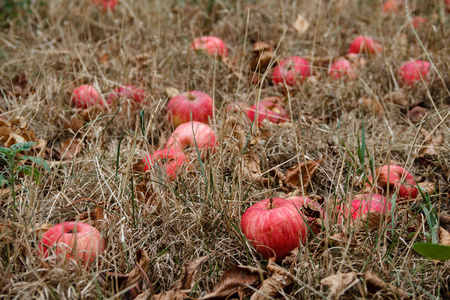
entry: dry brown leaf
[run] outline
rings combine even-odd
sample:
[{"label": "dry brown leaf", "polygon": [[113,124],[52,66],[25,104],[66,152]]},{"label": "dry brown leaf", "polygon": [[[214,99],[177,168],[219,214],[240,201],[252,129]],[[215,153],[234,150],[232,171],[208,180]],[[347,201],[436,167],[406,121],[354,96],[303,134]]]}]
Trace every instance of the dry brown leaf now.
[{"label": "dry brown leaf", "polygon": [[73,139],[67,139],[66,141],[62,142],[60,146],[60,150],[63,155],[61,159],[66,160],[71,160],[84,150],[84,144],[83,144],[81,139],[79,138],[75,138]]},{"label": "dry brown leaf", "polygon": [[69,121],[66,121],[66,128],[68,128],[72,130],[73,132],[77,133],[86,123],[86,122],[80,119],[75,115],[73,115]]},{"label": "dry brown leaf", "polygon": [[428,193],[428,195],[434,195],[435,193],[435,183],[429,182],[420,182],[422,183],[418,183],[418,186],[425,190],[426,193]]},{"label": "dry brown leaf", "polygon": [[338,274],[329,276],[321,280],[321,284],[329,287],[330,291],[330,295],[336,299],[337,299],[340,293],[347,287],[356,280],[357,280],[357,274],[354,272],[353,272],[345,274],[339,273]]},{"label": "dry brown leaf", "polygon": [[180,94],[179,90],[173,87],[166,87],[165,89],[165,93],[169,99],[170,99]]},{"label": "dry brown leaf", "polygon": [[410,122],[416,123],[420,122],[423,118],[428,113],[428,109],[425,108],[420,106],[415,106],[415,107],[411,109],[408,113],[408,118],[412,121]]},{"label": "dry brown leaf", "polygon": [[[11,195],[11,191],[10,187],[6,187],[4,188],[0,188],[0,200],[6,199],[7,197]],[[16,193],[20,191],[21,190],[23,186],[21,185],[15,185],[15,189]]]},{"label": "dry brown leaf", "polygon": [[299,14],[298,14],[296,19],[293,24],[293,28],[297,31],[297,33],[301,35],[307,32],[310,25],[303,15]]},{"label": "dry brown leaf", "polygon": [[407,108],[409,105],[409,101],[407,92],[403,89],[399,89],[399,90],[386,94],[383,98],[384,101],[391,102],[404,108]]},{"label": "dry brown leaf", "polygon": [[359,231],[363,231],[370,230],[370,229],[378,227],[383,219],[387,218],[379,212],[377,211],[369,211],[369,212],[365,214],[351,223],[351,229],[354,230]]},{"label": "dry brown leaf", "polygon": [[187,290],[192,289],[195,283],[193,280],[194,276],[198,269],[203,263],[209,259],[209,256],[203,256],[190,261],[184,264],[180,281],[180,289],[183,290]]},{"label": "dry brown leaf", "polygon": [[439,224],[442,225],[449,225],[450,223],[450,216],[449,216],[445,214],[441,213],[440,215],[439,213]]},{"label": "dry brown leaf", "polygon": [[242,300],[244,296],[247,296],[252,293],[253,290],[249,289],[246,285],[255,287],[259,286],[265,272],[259,269],[247,266],[235,266],[234,268],[226,271],[219,282],[216,286],[213,292],[208,293],[200,299],[226,299],[237,292]]},{"label": "dry brown leaf", "polygon": [[441,227],[439,229],[439,240],[440,244],[446,246],[450,246],[450,233]]},{"label": "dry brown leaf", "polygon": [[302,187],[305,191],[308,186],[309,186],[311,179],[315,172],[318,168],[321,163],[323,162],[324,158],[316,160],[305,163],[303,162],[291,168],[286,171],[286,179],[285,181],[286,185],[292,188]]},{"label": "dry brown leaf", "polygon": [[377,101],[369,98],[360,98],[357,103],[363,109],[370,112],[374,112],[377,115],[381,115],[384,113],[384,109],[382,105]]},{"label": "dry brown leaf", "polygon": [[135,299],[138,300],[150,299],[157,300],[182,300],[188,298],[189,298],[186,294],[181,291],[177,290],[172,290],[170,291],[155,295],[145,298],[139,298],[139,296]]},{"label": "dry brown leaf", "polygon": [[48,223],[44,223],[40,225],[38,224],[36,224],[36,226],[34,229],[30,228],[28,228],[28,230],[30,233],[35,232],[38,239],[41,239],[44,234],[54,226],[54,225]]},{"label": "dry brown leaf", "polygon": [[107,277],[114,278],[118,282],[120,286],[119,290],[123,290],[129,287],[138,283],[144,278],[148,279],[146,274],[150,267],[150,260],[148,255],[146,251],[139,248],[136,252],[136,267],[130,272],[126,274],[122,274],[118,273],[110,272],[107,273]]},{"label": "dry brown leaf", "polygon": [[95,105],[90,107],[86,109],[81,110],[79,113],[79,115],[85,122],[89,122],[94,120],[104,113],[105,111],[105,109],[101,106],[97,104]]},{"label": "dry brown leaf", "polygon": [[9,147],[17,143],[30,142],[37,142],[37,140],[34,131],[30,129],[26,121],[23,117],[16,117],[13,121],[9,122],[4,120],[0,120],[0,146]]},{"label": "dry brown leaf", "polygon": [[267,267],[267,268],[272,275],[265,280],[264,280],[259,290],[252,295],[250,299],[253,300],[261,300],[266,299],[269,297],[277,297],[280,293],[282,291],[286,289],[292,285],[294,281],[294,278],[292,274],[283,268],[275,264],[271,258]]},{"label": "dry brown leaf", "polygon": [[[435,156],[439,154],[439,150],[437,148],[442,146],[442,145],[444,141],[444,134],[440,134],[435,137],[434,136],[428,144],[429,145],[424,146],[420,152],[419,157],[425,157],[426,155],[431,156]],[[421,132],[424,136],[425,138],[429,138],[430,136],[427,130],[422,129]]]},{"label": "dry brown leaf", "polygon": [[30,84],[26,71],[21,71],[23,72],[15,76],[12,80],[12,87],[6,90],[10,95],[15,96],[25,96],[34,91],[34,87]]},{"label": "dry brown leaf", "polygon": [[364,279],[366,283],[368,291],[372,293],[376,293],[381,290],[385,290],[385,289],[402,299],[410,299],[410,296],[401,289],[398,288],[392,285],[385,282],[376,275],[373,271],[368,271],[364,273]]},{"label": "dry brown leaf", "polygon": [[269,66],[271,61],[272,61],[274,54],[272,46],[270,44],[263,42],[258,42],[253,45],[252,50],[252,57],[250,61],[250,69],[252,72],[256,72],[263,73],[266,71]]},{"label": "dry brown leaf", "polygon": [[250,150],[249,152],[243,155],[242,159],[243,173],[245,178],[250,181],[254,181],[261,184],[266,185],[268,183],[266,178],[261,178],[261,174],[260,161],[259,157],[256,155],[254,151]]}]

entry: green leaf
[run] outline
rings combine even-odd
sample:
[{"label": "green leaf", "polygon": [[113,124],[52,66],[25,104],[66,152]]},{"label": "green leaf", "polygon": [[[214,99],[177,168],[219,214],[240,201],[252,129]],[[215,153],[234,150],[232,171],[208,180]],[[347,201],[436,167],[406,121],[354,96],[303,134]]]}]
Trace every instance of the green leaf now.
[{"label": "green leaf", "polygon": [[446,246],[437,244],[425,243],[421,242],[419,243],[415,243],[412,248],[418,253],[422,255],[431,259],[438,260],[450,260],[450,246]]},{"label": "green leaf", "polygon": [[44,159],[33,156],[24,156],[23,159],[25,160],[29,160],[40,166],[41,166],[47,170],[49,172],[51,172],[51,170],[49,166],[45,160]]}]

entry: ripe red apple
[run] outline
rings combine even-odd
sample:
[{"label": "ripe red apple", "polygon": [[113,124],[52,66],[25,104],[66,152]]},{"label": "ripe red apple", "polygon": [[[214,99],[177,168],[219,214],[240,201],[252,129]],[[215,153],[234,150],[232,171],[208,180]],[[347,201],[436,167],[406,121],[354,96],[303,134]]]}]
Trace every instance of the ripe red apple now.
[{"label": "ripe red apple", "polygon": [[385,13],[392,12],[397,13],[402,5],[404,5],[404,1],[402,0],[386,0],[383,6],[383,12]]},{"label": "ripe red apple", "polygon": [[350,54],[352,53],[357,54],[361,53],[374,54],[381,53],[383,49],[382,45],[375,39],[373,37],[369,36],[358,36],[358,37],[354,39],[349,48],[348,53]]},{"label": "ripe red apple", "polygon": [[250,107],[247,111],[247,115],[249,119],[253,122],[257,113],[257,121],[258,125],[262,125],[263,120],[266,119],[273,123],[280,123],[288,121],[290,117],[282,107],[278,103],[282,102],[281,98],[277,97],[268,97],[260,101],[258,105],[254,105]]},{"label": "ripe red apple", "polygon": [[385,214],[391,209],[391,205],[387,199],[381,195],[377,194],[360,194],[358,195],[354,195],[351,200],[350,207],[349,207],[344,203],[340,204],[337,208],[341,215],[338,220],[338,222],[343,222],[342,217],[346,219],[351,216],[352,221],[357,219],[361,217],[365,214],[371,211],[375,211],[381,214]]},{"label": "ripe red apple", "polygon": [[192,43],[190,47],[195,50],[200,51],[204,53],[206,53],[212,56],[216,55],[220,57],[227,57],[228,55],[228,49],[226,46],[225,42],[219,38],[214,36],[205,36],[197,38],[192,42]]},{"label": "ripe red apple", "polygon": [[178,174],[183,167],[188,167],[191,161],[186,157],[184,153],[180,151],[175,151],[175,149],[163,149],[147,155],[143,160],[145,164],[144,168],[144,172],[148,171],[153,168],[155,164],[159,165],[164,168],[166,173],[168,177],[172,180],[176,179]]},{"label": "ripe red apple", "polygon": [[93,264],[105,249],[105,242],[100,233],[97,229],[90,225],[82,222],[64,222],[56,225],[47,231],[42,238],[39,244],[39,253],[44,257],[55,256],[55,262],[60,262],[66,259],[73,259],[88,268]]},{"label": "ripe red apple", "polygon": [[328,76],[334,79],[340,79],[345,78],[351,80],[355,80],[356,78],[356,74],[353,67],[352,63],[348,60],[343,58],[336,61],[332,64],[328,73]]},{"label": "ripe red apple", "polygon": [[117,6],[118,0],[92,0],[94,3],[96,5],[103,8],[104,12],[106,12],[109,8],[109,10],[114,11],[116,4]]},{"label": "ripe red apple", "polygon": [[307,60],[299,56],[293,56],[288,58],[281,60],[278,64],[274,69],[272,76],[272,80],[275,85],[284,85],[285,82],[287,86],[293,86],[306,80],[307,77],[312,75],[311,66]]},{"label": "ripe red apple", "polygon": [[195,149],[197,148],[202,154],[203,157],[209,149],[210,153],[214,153],[216,149],[216,135],[212,128],[206,124],[195,121],[184,123],[177,127],[168,140],[165,146],[166,149],[174,149],[174,151],[181,151],[188,147]]},{"label": "ripe red apple", "polygon": [[446,7],[446,10],[449,14],[450,12],[450,0],[444,0],[444,3]]},{"label": "ripe red apple", "polygon": [[249,207],[244,213],[241,219],[241,226],[242,232],[260,254],[266,259],[272,257],[276,257],[276,261],[280,261],[285,258],[288,252],[298,247],[306,242],[307,234],[307,226],[305,222],[306,217],[300,211],[301,206],[298,202],[286,199],[278,198],[265,199]]},{"label": "ripe red apple", "polygon": [[398,70],[398,75],[403,85],[411,87],[416,83],[422,81],[422,77],[426,81],[428,80],[428,76],[430,69],[431,65],[429,62],[420,60],[411,60],[413,61],[406,62],[401,65]]},{"label": "ripe red apple", "polygon": [[[214,102],[212,98],[207,94],[200,91],[193,91],[180,94],[172,98],[169,102],[167,106],[167,112],[169,120],[173,124],[174,128],[178,127],[182,123],[190,122],[191,120],[200,122],[205,123],[209,123],[209,120],[213,118],[214,110]],[[192,113],[192,119],[190,118]]]},{"label": "ripe red apple", "polygon": [[374,192],[381,194],[387,194],[387,189],[389,185],[392,196],[392,191],[396,191],[398,188],[398,198],[403,199],[416,198],[419,194],[419,189],[414,185],[418,185],[415,181],[413,176],[408,171],[401,167],[396,165],[385,165],[376,169],[374,176],[370,175],[368,178],[369,183],[367,184],[369,187],[373,185]]},{"label": "ripe red apple", "polygon": [[124,85],[126,86],[121,86],[117,88],[111,93],[107,99],[107,104],[110,106],[119,104],[121,99],[126,100],[122,105],[126,108],[130,106],[134,109],[144,102],[145,96],[145,91],[133,85]]},{"label": "ripe red apple", "polygon": [[[418,16],[411,18],[411,23],[413,28],[417,29],[421,27],[421,26],[426,24],[427,22],[427,21],[424,17]],[[409,24],[408,25],[409,27]]]},{"label": "ripe red apple", "polygon": [[107,105],[103,98],[101,97],[96,88],[90,85],[81,85],[73,90],[71,98],[71,102],[73,106],[84,109],[98,104],[103,107],[107,107]]}]

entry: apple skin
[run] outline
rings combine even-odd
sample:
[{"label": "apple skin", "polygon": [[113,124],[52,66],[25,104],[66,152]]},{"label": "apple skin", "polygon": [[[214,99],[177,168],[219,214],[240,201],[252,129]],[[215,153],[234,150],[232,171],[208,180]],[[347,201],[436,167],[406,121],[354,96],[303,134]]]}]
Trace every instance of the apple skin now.
[{"label": "apple skin", "polygon": [[416,17],[411,18],[411,23],[413,28],[415,29],[419,29],[421,26],[426,24],[427,23],[427,19],[423,17],[420,16],[416,16]]},{"label": "apple skin", "polygon": [[191,120],[191,111],[192,113],[192,120],[204,123],[209,123],[209,120],[213,118],[214,110],[214,102],[212,98],[207,94],[203,92],[199,91],[192,91],[180,94],[172,98],[169,102],[167,106],[167,112],[169,120],[173,125],[176,129],[180,124],[192,121]]},{"label": "apple skin", "polygon": [[224,41],[221,39],[217,37],[213,36],[204,36],[202,37],[196,38],[192,43],[190,47],[191,48],[198,51],[209,54],[209,55],[214,56],[216,55],[223,58],[228,56],[228,49]]},{"label": "apple skin", "polygon": [[[387,191],[388,184],[391,190],[398,190],[398,197],[401,199],[406,199],[415,198],[419,196],[419,191],[417,187],[412,185],[418,185],[415,181],[413,176],[408,171],[401,167],[396,165],[385,165],[378,168],[375,172],[375,178],[377,181],[375,183],[372,175],[369,176],[367,186],[371,187],[372,184],[375,192],[380,194]],[[404,178],[402,182],[402,177]]]},{"label": "apple skin", "polygon": [[274,69],[272,76],[272,80],[275,85],[284,85],[285,82],[287,86],[294,86],[298,83],[305,81],[307,77],[312,75],[311,67],[309,62],[305,59],[299,56],[291,56],[291,57],[281,60],[278,64]]},{"label": "apple skin", "polygon": [[339,59],[332,64],[328,73],[328,76],[333,79],[342,79],[355,80],[356,78],[356,74],[353,67],[351,62],[349,60],[345,59]]},{"label": "apple skin", "polygon": [[151,170],[155,164],[160,164],[165,170],[167,175],[171,180],[175,180],[180,170],[184,166],[190,166],[190,160],[186,157],[184,153],[180,151],[175,151],[175,149],[164,149],[155,152],[152,154],[148,154],[143,160],[144,164],[144,172]]},{"label": "apple skin", "polygon": [[[144,90],[137,87],[133,85],[124,85],[126,86],[121,86],[115,89],[108,97],[106,101],[109,106],[116,104],[118,104],[120,99],[129,99],[133,108],[137,108],[139,104],[143,103],[145,98],[145,94]],[[125,106],[128,107],[128,105]]]},{"label": "apple skin", "polygon": [[337,208],[340,213],[340,216],[338,220],[339,223],[342,223],[344,219],[351,217],[352,222],[353,221],[360,218],[365,214],[371,211],[375,211],[381,214],[385,214],[391,209],[391,205],[387,199],[383,196],[378,194],[361,194],[352,196],[350,207],[349,207],[344,203],[338,206]]},{"label": "apple skin", "polygon": [[373,54],[382,53],[383,49],[382,45],[372,37],[370,36],[359,36],[354,39],[349,48],[348,53],[349,54],[358,54],[362,53]]},{"label": "apple skin", "polygon": [[284,259],[288,253],[306,242],[308,228],[304,221],[306,217],[300,212],[301,204],[295,201],[279,198],[265,199],[249,207],[244,213],[241,219],[241,228],[242,232],[260,254],[266,259],[276,256],[276,262]]},{"label": "apple skin", "polygon": [[107,105],[103,98],[101,97],[96,88],[90,85],[81,85],[73,90],[71,98],[71,104],[77,108],[86,109],[93,106],[97,104],[103,107],[107,107]]},{"label": "apple skin", "polygon": [[112,11],[114,11],[116,4],[117,6],[118,0],[92,0],[95,5],[101,7],[99,6],[103,7],[103,11],[106,12],[107,12],[108,9]]},{"label": "apple skin", "polygon": [[268,97],[260,101],[258,105],[254,104],[247,111],[247,115],[249,119],[253,122],[255,120],[255,116],[257,113],[257,121],[258,125],[262,125],[263,120],[266,119],[273,123],[280,123],[288,121],[290,118],[286,112],[278,103],[282,101],[280,97]]},{"label": "apple skin", "polygon": [[165,146],[166,149],[174,149],[174,151],[181,151],[188,147],[195,149],[197,146],[202,155],[204,158],[208,149],[212,155],[216,149],[216,142],[217,138],[215,133],[212,128],[208,125],[197,121],[193,121],[184,123],[177,127],[169,138]]},{"label": "apple skin", "polygon": [[444,0],[444,2],[446,9],[447,13],[450,13],[450,0]]},{"label": "apple skin", "polygon": [[55,225],[46,232],[39,243],[39,253],[45,258],[51,255],[56,255],[58,260],[58,261],[70,258],[73,259],[88,268],[97,258],[105,249],[105,242],[99,231],[94,227],[86,223],[80,222],[66,222]]},{"label": "apple skin", "polygon": [[399,67],[398,71],[398,75],[401,81],[404,86],[412,87],[416,83],[422,81],[421,76],[426,81],[428,80],[428,76],[430,69],[431,65],[429,62],[421,60],[413,60],[404,63]]},{"label": "apple skin", "polygon": [[391,12],[395,13],[399,12],[400,6],[404,5],[404,1],[402,0],[388,0],[384,2],[383,9],[382,8],[383,13],[387,13]]}]

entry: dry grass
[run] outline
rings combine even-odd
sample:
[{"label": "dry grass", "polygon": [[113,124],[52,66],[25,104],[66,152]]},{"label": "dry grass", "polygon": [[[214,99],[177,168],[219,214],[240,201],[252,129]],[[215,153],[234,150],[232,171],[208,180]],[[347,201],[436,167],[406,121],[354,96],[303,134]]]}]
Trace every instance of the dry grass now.
[{"label": "dry grass", "polygon": [[[0,233],[0,287],[2,298],[26,299],[37,298],[77,299],[114,297],[117,292],[112,284],[103,284],[99,278],[107,272],[127,273],[134,268],[135,252],[140,248],[148,252],[152,264],[147,275],[156,293],[173,289],[184,263],[203,255],[214,254],[200,272],[194,298],[212,290],[224,272],[237,264],[265,267],[258,254],[250,248],[239,231],[240,217],[248,206],[265,198],[289,194],[274,183],[269,188],[250,181],[243,175],[241,139],[249,133],[264,172],[277,166],[282,172],[306,159],[326,158],[305,192],[325,197],[328,212],[335,208],[336,200],[361,190],[356,162],[351,161],[350,155],[357,157],[358,142],[364,129],[368,150],[365,172],[369,173],[368,158],[372,157],[376,167],[394,161],[409,169],[417,180],[436,182],[436,193],[431,199],[437,211],[449,213],[450,144],[448,140],[450,95],[444,86],[450,87],[450,14],[446,14],[441,1],[408,1],[415,13],[427,17],[429,23],[415,34],[407,28],[405,11],[392,15],[382,15],[380,1],[229,1],[121,1],[114,13],[101,14],[88,0],[60,1],[52,0],[10,21],[0,31],[0,115],[10,119],[23,116],[38,137],[57,149],[61,142],[76,135],[85,141],[85,150],[70,162],[51,162],[52,173],[43,171],[44,177],[39,184],[26,177],[21,179],[24,189],[17,196],[17,220],[13,216],[12,199],[3,199],[0,207],[0,222],[12,224]],[[429,231],[418,202],[399,210],[395,230],[385,229],[367,234],[362,241],[362,247],[338,246],[324,248],[316,247],[323,238],[339,232],[342,227],[331,220],[317,239],[310,238],[292,269],[296,281],[293,289],[283,297],[291,299],[323,298],[329,294],[319,280],[336,273],[374,271],[382,278],[418,298],[449,298],[450,263],[434,263],[411,250],[412,243],[424,239]],[[201,163],[194,157],[194,168],[171,183],[161,174],[153,174],[153,180],[142,183],[141,176],[133,171],[132,165],[151,151],[161,146],[172,131],[165,118],[165,105],[168,99],[164,92],[166,87],[201,90],[213,96],[218,109],[213,125],[222,143],[219,151]],[[382,55],[369,59],[355,83],[332,82],[326,77],[327,65],[315,68],[320,74],[318,83],[308,82],[287,94],[271,85],[253,86],[247,78],[251,43],[260,40],[278,44],[276,59],[296,54],[313,58],[344,55],[352,39],[363,32],[378,37],[386,48]],[[96,223],[108,245],[99,267],[88,271],[69,265],[57,267],[47,265],[37,256],[37,231],[22,229],[46,223],[55,224],[70,220],[93,207],[89,200],[67,206],[81,198],[89,198],[105,207],[103,218]],[[115,111],[106,112],[76,133],[66,127],[66,122],[76,111],[69,106],[70,94],[74,87],[86,83],[93,84],[105,95],[120,84],[135,84],[145,89],[151,104],[142,108],[145,114],[143,137],[138,112],[115,116]],[[410,59],[426,59],[429,55],[440,75],[434,72],[429,83],[409,90],[410,103],[423,101],[430,110],[429,118],[424,123],[412,124],[402,108],[382,100],[384,95],[397,87],[396,70],[403,61]],[[242,114],[235,116],[241,130],[234,138],[224,139],[232,133],[224,109],[229,103],[246,101],[251,104],[267,96],[282,96],[293,120],[289,125],[266,125],[265,130],[271,133],[268,138],[244,121]],[[230,61],[245,79],[238,78],[221,62],[188,50],[189,43],[199,35],[215,35],[223,38],[231,50]],[[446,137],[438,155],[426,161],[417,157],[425,138],[419,133],[420,128]],[[25,70],[35,91],[27,96],[11,96],[6,93],[14,76]],[[361,108],[356,102],[361,96],[379,100],[386,112],[381,116]],[[345,292],[342,298],[384,298],[386,293],[370,294],[360,284]],[[291,26],[299,12],[312,24],[308,33],[299,36]],[[134,70],[136,56],[145,54],[149,61],[137,74]],[[136,184],[142,184],[147,192],[145,199],[131,192]],[[142,292],[151,287],[145,278],[139,285]],[[413,226],[417,233],[414,237],[407,229]]]}]

